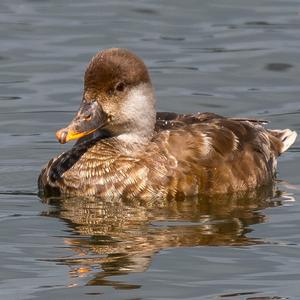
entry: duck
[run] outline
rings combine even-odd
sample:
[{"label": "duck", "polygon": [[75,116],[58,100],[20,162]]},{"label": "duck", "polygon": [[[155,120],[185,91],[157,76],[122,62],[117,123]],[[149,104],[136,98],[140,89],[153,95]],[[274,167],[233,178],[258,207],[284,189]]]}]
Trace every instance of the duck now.
[{"label": "duck", "polygon": [[265,128],[265,120],[226,117],[207,112],[200,112],[188,114],[179,114],[171,112],[156,112],[155,106],[156,98],[147,67],[141,59],[129,50],[121,48],[112,48],[100,51],[92,58],[85,71],[83,94],[79,110],[68,126],[57,131],[56,138],[62,144],[75,140],[76,142],[72,148],[51,159],[41,172],[38,179],[38,189],[44,196],[93,196],[106,199],[179,199],[203,195],[232,194],[252,190],[271,184],[276,178],[277,158],[295,142],[298,133],[289,129],[278,130]]}]

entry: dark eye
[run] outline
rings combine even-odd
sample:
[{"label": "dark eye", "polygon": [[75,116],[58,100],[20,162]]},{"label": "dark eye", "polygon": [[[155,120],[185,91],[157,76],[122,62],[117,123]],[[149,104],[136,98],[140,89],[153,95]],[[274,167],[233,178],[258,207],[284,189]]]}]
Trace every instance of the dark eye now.
[{"label": "dark eye", "polygon": [[86,121],[90,121],[92,118],[92,114],[88,113],[90,114],[85,115],[84,118]]},{"label": "dark eye", "polygon": [[115,89],[115,90],[119,92],[123,92],[125,89],[125,83],[124,82],[120,82],[116,84]]}]

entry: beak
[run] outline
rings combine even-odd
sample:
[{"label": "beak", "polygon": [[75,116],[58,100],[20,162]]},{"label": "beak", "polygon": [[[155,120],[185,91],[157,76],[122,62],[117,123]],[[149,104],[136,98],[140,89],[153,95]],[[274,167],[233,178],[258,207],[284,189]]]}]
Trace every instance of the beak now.
[{"label": "beak", "polygon": [[76,140],[92,133],[96,131],[96,130],[105,126],[107,122],[107,115],[103,111],[100,105],[95,101],[91,102],[87,102],[83,101],[77,114],[75,117],[67,127],[61,129],[56,132],[56,137],[61,144],[63,144],[71,140]]}]

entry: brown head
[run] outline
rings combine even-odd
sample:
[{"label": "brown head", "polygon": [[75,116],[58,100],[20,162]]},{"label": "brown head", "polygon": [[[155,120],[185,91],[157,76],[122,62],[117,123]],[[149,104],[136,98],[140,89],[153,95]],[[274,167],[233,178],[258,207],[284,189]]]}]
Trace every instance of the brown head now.
[{"label": "brown head", "polygon": [[150,78],[146,67],[142,60],[126,49],[113,48],[99,52],[93,57],[86,70],[84,80],[84,89],[82,102],[79,111],[68,127],[59,130],[56,135],[59,142],[64,143],[70,140],[77,139],[89,134],[98,130],[102,130],[106,132],[111,136],[116,136],[126,140],[149,139],[154,129],[155,121],[155,98]]}]

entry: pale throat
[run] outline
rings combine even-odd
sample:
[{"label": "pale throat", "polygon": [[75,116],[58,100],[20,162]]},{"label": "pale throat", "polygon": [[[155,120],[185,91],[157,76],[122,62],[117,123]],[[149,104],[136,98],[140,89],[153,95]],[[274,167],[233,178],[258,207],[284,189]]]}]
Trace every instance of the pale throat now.
[{"label": "pale throat", "polygon": [[154,92],[152,87],[150,83],[146,84],[141,84],[136,87],[132,88],[122,106],[122,113],[124,117],[128,120],[129,125],[126,131],[116,137],[124,142],[131,143],[145,143],[149,142],[153,135],[156,120],[155,99]]}]

